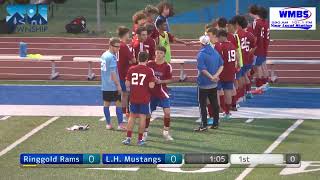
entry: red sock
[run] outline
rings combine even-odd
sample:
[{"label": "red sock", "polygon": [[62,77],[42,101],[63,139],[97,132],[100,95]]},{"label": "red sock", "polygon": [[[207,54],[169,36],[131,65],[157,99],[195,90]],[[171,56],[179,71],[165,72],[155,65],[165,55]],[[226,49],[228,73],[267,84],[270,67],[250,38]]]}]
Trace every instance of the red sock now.
[{"label": "red sock", "polygon": [[256,78],[255,85],[256,83],[256,87],[260,87],[260,78]]},{"label": "red sock", "polygon": [[129,131],[128,129],[127,133],[127,137],[131,138],[132,136],[132,131]]},{"label": "red sock", "polygon": [[224,111],[226,107],[224,95],[220,95],[222,96],[219,96],[220,102],[220,106]]},{"label": "red sock", "polygon": [[231,106],[230,104],[226,104],[225,114],[226,112],[226,114],[230,114],[230,110]]},{"label": "red sock", "polygon": [[213,109],[211,104],[209,104],[208,103],[207,108],[209,116],[209,117],[213,117]]},{"label": "red sock", "polygon": [[126,107],[122,107],[122,112],[125,113],[126,113],[126,109],[128,109]]},{"label": "red sock", "polygon": [[150,118],[146,118],[146,124],[145,128],[148,128],[150,124]]},{"label": "red sock", "polygon": [[232,96],[232,106],[236,106],[237,101],[236,96]]},{"label": "red sock", "polygon": [[244,85],[241,89],[241,97],[245,97],[244,96],[246,92],[245,86]]},{"label": "red sock", "polygon": [[164,127],[170,127],[170,117],[168,118],[164,118]]},{"label": "red sock", "polygon": [[139,133],[138,135],[138,139],[139,141],[142,140],[143,134],[144,133]]},{"label": "red sock", "polygon": [[251,83],[247,83],[249,84],[246,84],[246,92],[250,92],[251,90]]},{"label": "red sock", "polygon": [[236,103],[240,97],[241,93],[241,92],[240,88],[238,88],[236,92]]}]

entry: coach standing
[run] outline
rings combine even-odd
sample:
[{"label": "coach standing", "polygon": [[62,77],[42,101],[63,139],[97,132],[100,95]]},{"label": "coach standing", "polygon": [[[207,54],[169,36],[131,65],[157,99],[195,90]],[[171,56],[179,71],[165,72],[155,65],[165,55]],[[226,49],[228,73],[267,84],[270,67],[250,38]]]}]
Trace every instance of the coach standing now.
[{"label": "coach standing", "polygon": [[198,98],[200,106],[201,118],[201,123],[199,127],[193,130],[198,132],[207,131],[207,124],[208,126],[207,117],[207,98],[208,98],[212,107],[211,107],[214,114],[214,123],[212,127],[215,128],[218,126],[219,120],[219,107],[217,97],[217,83],[219,79],[219,76],[223,69],[223,61],[219,53],[210,46],[210,38],[207,36],[201,36],[199,40],[202,46],[197,56],[197,61],[198,77],[197,81],[198,87]]}]

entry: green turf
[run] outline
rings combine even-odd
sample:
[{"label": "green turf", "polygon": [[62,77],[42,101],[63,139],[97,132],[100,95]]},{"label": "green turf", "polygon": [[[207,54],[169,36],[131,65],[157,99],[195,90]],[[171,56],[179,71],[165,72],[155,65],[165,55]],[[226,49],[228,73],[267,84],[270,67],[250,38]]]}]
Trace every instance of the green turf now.
[{"label": "green turf", "polygon": [[[231,179],[235,179],[245,168],[229,168],[222,171],[206,173],[173,173],[161,171],[156,168],[140,168],[137,172],[95,170],[68,168],[67,169],[55,168],[23,169],[19,167],[19,154],[23,152],[34,153],[164,153],[205,152],[246,153],[261,153],[281,134],[296,121],[292,120],[266,119],[258,119],[249,124],[244,123],[244,119],[236,119],[226,122],[222,122],[220,130],[211,130],[205,133],[195,133],[191,130],[196,126],[194,119],[188,118],[172,118],[172,134],[175,139],[174,143],[165,142],[161,136],[162,120],[157,120],[151,123],[150,136],[147,146],[143,147],[139,147],[135,145],[129,146],[125,146],[121,145],[121,141],[124,137],[126,133],[115,131],[109,131],[104,128],[106,122],[98,122],[99,118],[89,117],[63,117],[46,127],[18,146],[0,158],[0,172],[2,176],[11,179],[103,179],[125,179],[129,177],[132,179],[155,179]],[[311,121],[302,126],[301,131],[297,131],[297,135],[293,136],[288,139],[289,143],[299,142],[299,149],[290,149],[293,144],[290,146],[279,147],[281,152],[299,151],[300,152],[310,153],[317,148],[306,150],[307,145],[311,140],[304,141],[307,139],[319,135],[314,127],[319,126],[319,121]],[[64,128],[79,123],[86,123],[90,124],[90,130],[83,132],[67,132]],[[306,179],[316,177],[313,175],[308,174],[303,176]],[[281,169],[262,169],[268,173],[274,170],[278,171]],[[134,132],[133,144],[135,144],[137,132]],[[275,179],[279,178],[278,174],[274,174]],[[192,169],[181,168],[186,171]],[[319,158],[318,154],[317,156],[309,158]],[[263,178],[269,178],[266,174]],[[311,131],[307,130],[315,129]]]},{"label": "green turf", "polygon": [[9,119],[2,121],[0,121],[0,139],[1,137],[0,145],[0,149],[3,149],[17,140],[36,127],[43,123],[49,119],[48,117],[10,117]]}]

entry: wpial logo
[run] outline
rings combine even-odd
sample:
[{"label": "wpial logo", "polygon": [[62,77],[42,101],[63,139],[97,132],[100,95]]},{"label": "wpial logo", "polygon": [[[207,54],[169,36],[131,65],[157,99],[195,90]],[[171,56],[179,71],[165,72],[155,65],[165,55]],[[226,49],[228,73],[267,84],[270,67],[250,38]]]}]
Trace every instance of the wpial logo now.
[{"label": "wpial logo", "polygon": [[[6,9],[8,14],[7,18],[6,16],[6,22],[10,25],[18,26],[17,27],[16,31],[24,32],[28,31],[29,32],[43,32],[47,30],[48,18],[47,13],[48,15],[48,6],[46,5],[34,5],[31,4],[27,5],[8,5]],[[19,25],[26,25],[23,27],[19,27]]]}]

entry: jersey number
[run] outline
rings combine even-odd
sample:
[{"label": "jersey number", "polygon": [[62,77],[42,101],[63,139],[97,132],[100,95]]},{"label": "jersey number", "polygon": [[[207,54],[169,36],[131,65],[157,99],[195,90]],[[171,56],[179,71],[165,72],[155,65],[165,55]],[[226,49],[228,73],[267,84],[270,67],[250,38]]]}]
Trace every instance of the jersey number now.
[{"label": "jersey number", "polygon": [[234,50],[230,50],[232,51],[228,51],[228,62],[232,62],[236,60],[236,51]]},{"label": "jersey number", "polygon": [[[132,76],[131,84],[134,85],[144,85],[144,81],[146,77],[146,74],[143,74],[133,73]],[[139,77],[141,77],[140,82],[139,81]]]},{"label": "jersey number", "polygon": [[241,38],[241,49],[245,49],[246,52],[248,52],[250,47],[248,46],[250,46],[250,42],[248,40],[247,42],[247,37],[243,37],[245,38]]},{"label": "jersey number", "polygon": [[268,27],[267,31],[267,34],[265,38],[264,27],[262,27],[261,32],[261,37],[263,38],[270,39],[270,30]]}]

